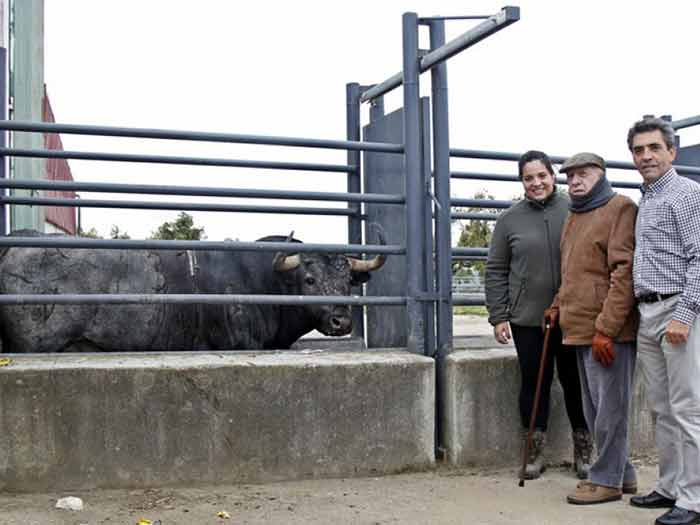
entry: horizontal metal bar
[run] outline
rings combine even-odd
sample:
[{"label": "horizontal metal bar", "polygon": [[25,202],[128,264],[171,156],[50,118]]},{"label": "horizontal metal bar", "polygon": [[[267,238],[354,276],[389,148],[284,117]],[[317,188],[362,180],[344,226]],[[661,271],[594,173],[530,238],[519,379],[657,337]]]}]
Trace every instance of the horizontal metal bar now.
[{"label": "horizontal metal bar", "polygon": [[465,213],[455,212],[450,215],[451,219],[476,220],[497,221],[501,214],[487,213]]},{"label": "horizontal metal bar", "polygon": [[472,16],[439,16],[423,17],[419,17],[418,21],[422,24],[430,21],[447,20],[473,20],[488,19],[493,15],[474,15]]},{"label": "horizontal metal bar", "polygon": [[307,163],[245,160],[168,156],[94,152],[30,149],[0,148],[0,155],[16,157],[73,159],[79,160],[127,162],[165,164],[201,166],[232,167],[238,167],[260,169],[337,172],[356,172],[356,166],[338,165],[330,165]]},{"label": "horizontal metal bar", "polygon": [[305,253],[313,252],[356,254],[360,253],[373,254],[390,254],[401,255],[405,254],[405,247],[400,245],[360,245],[272,242],[211,241],[140,240],[122,239],[96,239],[67,236],[52,236],[40,237],[2,236],[0,240],[0,247],[35,247],[67,249],[138,249],[161,250],[198,250],[227,251]]},{"label": "horizontal metal bar", "polygon": [[[489,36],[513,23],[519,19],[519,7],[504,7],[500,12],[490,17],[485,21],[442,46],[426,54],[420,59],[419,72],[424,72],[441,62],[477,43]],[[403,72],[399,72],[386,80],[364,91],[360,98],[361,102],[366,102],[383,95],[403,84]]]},{"label": "horizontal metal bar", "polygon": [[472,46],[499,31],[520,20],[520,11],[519,7],[513,6],[508,6],[503,8],[496,14],[490,17],[484,22],[470,29],[458,37],[448,42],[444,45],[430,52],[422,57],[420,63],[421,72],[426,70],[446,60],[465,49]]},{"label": "horizontal metal bar", "polygon": [[477,248],[457,247],[453,247],[451,251],[453,256],[488,256],[488,248]]},{"label": "horizontal metal bar", "polygon": [[671,122],[672,127],[677,130],[693,126],[700,124],[700,115],[696,116],[683,119],[676,120]]},{"label": "horizontal metal bar", "polygon": [[[452,157],[491,160],[518,161],[520,157],[519,153],[492,151],[482,150],[460,149],[450,149],[450,157]],[[633,163],[622,161],[606,160],[606,164],[607,168],[632,170],[637,170]],[[700,175],[700,168],[692,166],[673,165],[677,172],[681,174],[691,174]],[[562,164],[568,157],[562,156],[550,156],[551,161],[556,164]]]},{"label": "horizontal metal bar", "polygon": [[406,298],[399,296],[378,296],[374,297],[360,296],[316,296],[306,295],[296,296],[274,295],[239,295],[217,294],[29,294],[23,295],[0,295],[0,305],[79,304],[104,304],[127,305],[164,304],[240,304],[327,305],[400,305],[406,304]]},{"label": "horizontal metal bar", "polygon": [[464,199],[454,198],[450,200],[451,207],[460,207],[483,208],[492,208],[505,209],[511,207],[514,201],[483,199]]},{"label": "horizontal metal bar", "polygon": [[55,191],[69,191],[166,195],[252,198],[323,201],[364,202],[394,204],[402,204],[406,201],[403,195],[366,193],[362,194],[331,192],[319,192],[243,189],[234,189],[211,187],[179,186],[129,184],[109,183],[94,183],[59,181],[51,181],[35,179],[0,179],[0,188],[33,189]]},{"label": "horizontal metal bar", "polygon": [[312,215],[327,216],[333,215],[344,216],[355,216],[354,210],[346,208],[285,207],[273,206],[239,205],[190,203],[183,202],[177,203],[170,202],[103,200],[30,197],[18,197],[14,196],[8,197],[0,195],[0,203],[15,205],[61,206],[70,207],[93,208],[139,209],[158,210],[175,210],[221,212],[263,213],[278,214]]},{"label": "horizontal metal bar", "polygon": [[84,135],[177,140],[252,144],[350,150],[374,151],[392,153],[403,153],[403,145],[387,143],[316,139],[304,138],[204,132],[177,130],[98,126],[6,120],[0,120],[0,129],[6,130],[48,133],[46,132]]},{"label": "horizontal metal bar", "polygon": [[452,294],[452,302],[453,306],[481,306],[485,305],[485,296],[482,294]]},{"label": "horizontal metal bar", "polygon": [[486,261],[488,257],[485,255],[453,255],[450,260],[457,261]]},{"label": "horizontal metal bar", "polygon": [[[520,182],[519,176],[513,175],[495,174],[472,172],[463,172],[457,171],[455,172],[451,172],[451,178],[459,179],[476,180],[500,181],[507,182]],[[641,183],[622,181],[617,181],[611,180],[610,182],[613,187],[627,188],[632,189],[638,189],[641,185]],[[558,176],[555,181],[559,184],[566,185],[566,177]]]}]

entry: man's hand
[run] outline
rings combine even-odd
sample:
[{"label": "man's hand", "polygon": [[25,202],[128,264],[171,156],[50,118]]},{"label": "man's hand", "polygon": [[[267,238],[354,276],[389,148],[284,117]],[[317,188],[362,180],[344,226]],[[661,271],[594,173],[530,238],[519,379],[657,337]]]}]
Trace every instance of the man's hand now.
[{"label": "man's hand", "polygon": [[601,363],[601,366],[608,367],[613,363],[615,356],[614,344],[612,338],[600,332],[596,332],[592,341],[592,353],[595,360]]},{"label": "man's hand", "polygon": [[553,328],[557,324],[559,315],[559,307],[551,307],[544,310],[543,318],[544,320],[544,324],[543,328],[548,325]]},{"label": "man's hand", "polygon": [[499,343],[506,344],[510,341],[511,335],[508,322],[505,321],[497,323],[494,327],[494,337]]},{"label": "man's hand", "polygon": [[666,340],[670,343],[675,345],[680,344],[687,342],[690,328],[688,325],[677,320],[671,320],[666,328],[665,334]]}]

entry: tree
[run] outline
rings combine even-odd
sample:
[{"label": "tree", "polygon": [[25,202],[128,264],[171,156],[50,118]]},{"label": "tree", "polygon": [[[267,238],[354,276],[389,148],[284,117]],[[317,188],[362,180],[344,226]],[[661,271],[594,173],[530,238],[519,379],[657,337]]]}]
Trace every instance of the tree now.
[{"label": "tree", "polygon": [[[457,245],[459,247],[488,247],[493,229],[491,221],[470,219],[460,223],[461,233]],[[462,260],[455,260],[452,265],[452,270],[454,275],[465,272],[466,271],[470,273],[476,272],[479,276],[483,278],[485,271],[485,261],[481,260],[466,261]],[[473,195],[473,199],[485,199],[494,200],[493,196],[489,195],[487,191],[483,190],[478,192]],[[485,211],[481,208],[465,208],[457,211],[473,213],[482,213]]]},{"label": "tree", "polygon": [[112,225],[110,232],[110,238],[113,239],[130,239],[130,237],[127,232],[123,231],[121,231],[119,227],[115,225]]},{"label": "tree", "polygon": [[200,240],[207,239],[203,228],[195,228],[192,216],[185,212],[181,212],[175,221],[171,222],[165,222],[156,229],[149,238],[157,240]]}]

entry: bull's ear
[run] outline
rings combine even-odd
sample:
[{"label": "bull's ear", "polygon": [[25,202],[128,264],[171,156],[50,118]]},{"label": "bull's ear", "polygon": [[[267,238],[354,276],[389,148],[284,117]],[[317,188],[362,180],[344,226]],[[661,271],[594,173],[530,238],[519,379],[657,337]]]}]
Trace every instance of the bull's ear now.
[{"label": "bull's ear", "polygon": [[351,286],[356,286],[366,282],[370,280],[371,276],[369,272],[357,272],[353,271],[351,274],[351,283],[350,281]]}]

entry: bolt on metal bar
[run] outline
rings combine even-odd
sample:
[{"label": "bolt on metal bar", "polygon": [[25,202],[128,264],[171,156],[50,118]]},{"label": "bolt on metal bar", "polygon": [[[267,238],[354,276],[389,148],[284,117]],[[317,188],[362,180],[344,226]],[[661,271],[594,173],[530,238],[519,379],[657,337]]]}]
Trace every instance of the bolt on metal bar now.
[{"label": "bolt on metal bar", "polygon": [[241,189],[233,189],[210,187],[123,184],[115,183],[91,183],[41,180],[31,179],[0,179],[0,187],[60,191],[73,191],[107,193],[125,193],[163,195],[254,198],[295,200],[360,202],[367,202],[391,204],[402,204],[406,201],[403,195],[393,194],[351,194],[336,192],[319,192]]},{"label": "bolt on metal bar", "polygon": [[73,249],[137,249],[160,250],[196,250],[265,252],[306,253],[315,252],[353,254],[390,254],[401,255],[405,254],[405,248],[400,245],[360,245],[272,242],[211,241],[136,240],[126,239],[95,239],[65,236],[30,237],[14,236],[0,237],[0,247],[23,247]]},{"label": "bolt on metal bar", "polygon": [[285,207],[271,206],[239,205],[190,203],[183,202],[177,203],[169,202],[104,200],[31,197],[0,197],[0,203],[16,205],[62,206],[69,207],[92,208],[136,209],[157,210],[173,210],[196,211],[224,212],[258,213],[281,214],[316,215],[327,216],[331,215],[346,216],[355,216],[353,211],[346,208]]},{"label": "bolt on metal bar", "polygon": [[[450,157],[492,160],[516,161],[521,157],[519,153],[480,150],[462,149],[450,149]],[[631,170],[637,170],[633,163],[622,161],[606,160],[606,167],[609,168]],[[680,174],[689,174],[700,175],[700,168],[691,166],[678,165],[674,165],[675,170]],[[550,156],[551,161],[556,164],[562,164],[568,157],[562,156]]]},{"label": "bolt on metal bar", "polygon": [[14,157],[55,158],[80,160],[146,163],[181,165],[227,167],[237,167],[261,169],[312,171],[335,172],[352,172],[356,170],[356,166],[340,165],[329,165],[309,163],[265,161],[211,158],[147,155],[95,152],[30,149],[0,148],[0,154]]},{"label": "bolt on metal bar", "polygon": [[220,305],[239,304],[326,305],[403,305],[406,301],[405,297],[397,296],[377,296],[373,297],[355,296],[304,296],[266,295],[204,294],[26,294],[0,295],[0,305],[31,305],[50,304],[73,305],[96,304],[131,305],[164,304],[216,304]]},{"label": "bolt on metal bar", "polygon": [[0,120],[0,129],[5,130],[46,133],[46,132],[100,136],[116,136],[120,137],[177,140],[270,145],[330,149],[373,151],[392,153],[403,153],[403,145],[399,144],[338,140],[330,140],[288,137],[189,131],[141,128],[115,127],[35,122],[7,120]]},{"label": "bolt on metal bar", "polygon": [[[498,13],[491,16],[485,21],[444,45],[425,55],[420,59],[419,68],[419,73],[425,72],[432,67],[504,28],[519,20],[519,7],[505,7]],[[364,91],[361,96],[361,102],[367,102],[374,98],[383,95],[400,86],[403,81],[403,72],[399,72],[388,79]]]},{"label": "bolt on metal bar", "polygon": [[683,119],[676,120],[671,122],[672,127],[677,130],[693,126],[700,124],[700,115],[696,116]]}]

